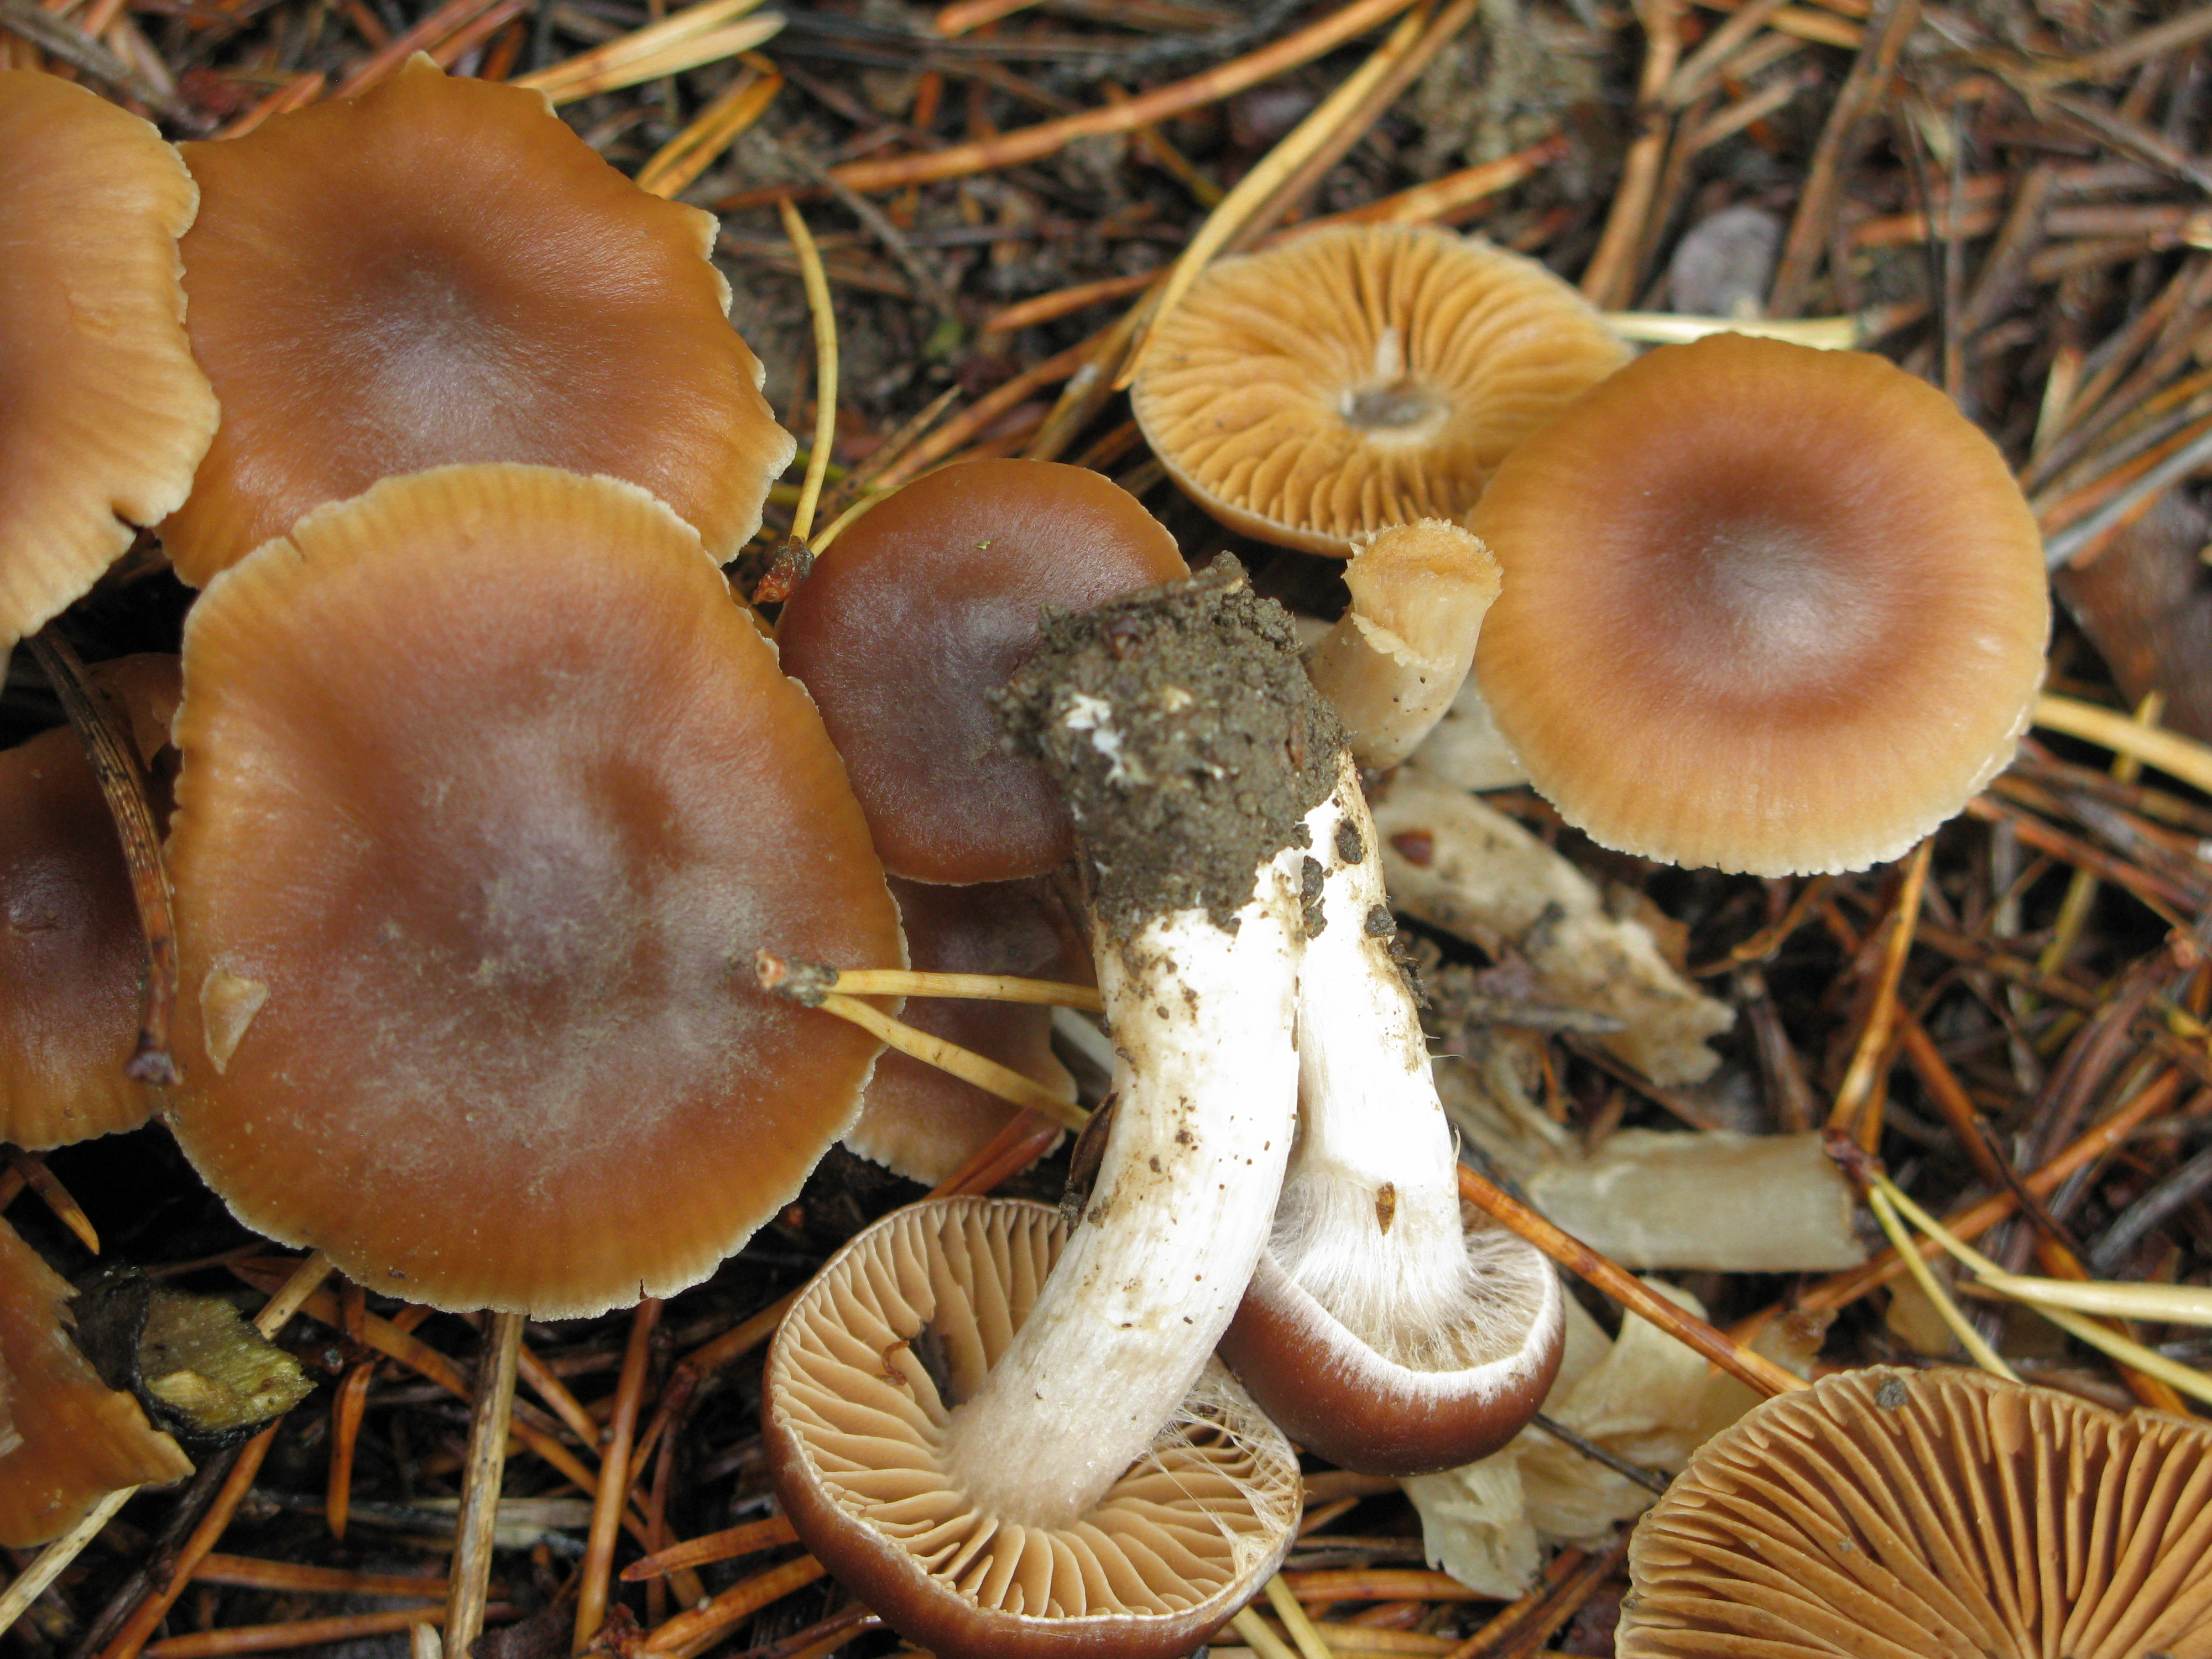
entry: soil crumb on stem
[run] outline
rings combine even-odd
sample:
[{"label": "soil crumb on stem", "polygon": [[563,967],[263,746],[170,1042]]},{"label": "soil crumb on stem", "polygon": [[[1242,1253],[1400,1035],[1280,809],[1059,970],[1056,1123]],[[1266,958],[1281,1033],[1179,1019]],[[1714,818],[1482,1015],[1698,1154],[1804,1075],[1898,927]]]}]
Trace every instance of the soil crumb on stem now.
[{"label": "soil crumb on stem", "polygon": [[1285,846],[1306,844],[1302,819],[1335,787],[1342,732],[1334,714],[1311,689],[1288,613],[1252,592],[1242,567],[1225,554],[1191,580],[1146,590],[1079,616],[1048,611],[1041,647],[995,697],[1012,745],[1038,755],[1069,803],[1095,913],[1109,933],[1127,938],[1158,914],[1200,907],[1224,930],[1252,894],[1256,869]]}]

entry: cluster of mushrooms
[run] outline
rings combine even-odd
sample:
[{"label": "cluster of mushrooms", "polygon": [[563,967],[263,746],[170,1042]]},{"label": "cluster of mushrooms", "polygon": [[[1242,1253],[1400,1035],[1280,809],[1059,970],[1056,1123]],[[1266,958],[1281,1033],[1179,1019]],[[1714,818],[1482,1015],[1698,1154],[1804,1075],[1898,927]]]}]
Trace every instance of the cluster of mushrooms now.
[{"label": "cluster of mushrooms", "polygon": [[[727,317],[706,215],[644,195],[589,151],[533,93],[447,77],[422,58],[369,94],[177,153],[137,120],[51,76],[0,76],[0,153],[11,212],[44,189],[79,204],[36,272],[12,249],[5,307],[35,399],[9,441],[0,651],[87,590],[146,525],[197,598],[178,664],[101,665],[167,825],[181,987],[168,1086],[132,1082],[137,924],[88,776],[58,732],[0,757],[5,834],[41,848],[7,885],[9,966],[49,996],[0,1048],[0,1104],[20,1145],[51,1145],[163,1115],[196,1167],[249,1227],[327,1255],[364,1287],[438,1308],[582,1316],[696,1284],[791,1197],[832,1141],[937,1182],[1001,1128],[1007,1112],[759,981],[756,957],[1097,982],[1115,1055],[1088,1187],[1065,1208],[954,1198],[902,1209],[850,1242],[801,1296],[772,1347],[763,1413],[785,1506],[811,1549],[910,1638],[942,1655],[1182,1651],[1248,1601],[1293,1535],[1299,1443],[1352,1468],[1394,1474],[1455,1466],[1502,1444],[1540,1404],[1559,1358],[1560,1282],[1517,1237],[1470,1225],[1395,931],[1360,774],[1409,753],[1469,671],[1534,784],[1598,841],[1656,857],[1768,873],[1859,866],[1902,852],[2004,764],[2037,687],[2048,619],[2036,529],[1998,453],[1937,393],[1880,360],[1726,337],[1632,362],[1583,302],[1534,264],[1435,231],[1328,230],[1207,272],[1146,342],[1133,403],[1176,482],[1237,531],[1352,560],[1352,611],[1315,648],[1225,561],[1193,576],[1162,526],[1102,477],[1042,462],[981,461],[928,474],[858,519],[769,623],[723,577],[793,450]],[[915,1015],[1066,1095],[1039,1008]],[[0,1454],[4,1495],[40,1425],[13,1299],[0,1297],[0,1354],[23,1445]],[[83,1490],[175,1479],[183,1460],[155,1437]],[[91,1498],[52,1494],[0,1542],[51,1536]]]}]

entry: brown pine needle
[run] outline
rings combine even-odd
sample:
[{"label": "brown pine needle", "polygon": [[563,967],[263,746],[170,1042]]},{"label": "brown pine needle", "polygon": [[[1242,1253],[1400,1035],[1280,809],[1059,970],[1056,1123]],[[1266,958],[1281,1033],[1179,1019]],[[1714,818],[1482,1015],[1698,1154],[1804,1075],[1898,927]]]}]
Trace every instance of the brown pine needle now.
[{"label": "brown pine needle", "polygon": [[787,1519],[778,1514],[682,1542],[644,1558],[625,1568],[620,1575],[624,1582],[641,1582],[682,1566],[697,1566],[797,1543],[799,1534]]},{"label": "brown pine needle", "polygon": [[289,1562],[211,1553],[204,1559],[192,1576],[198,1583],[302,1593],[416,1598],[441,1602],[447,1592],[447,1581],[443,1576],[374,1574]]},{"label": "brown pine needle", "polygon": [[838,346],[835,316],[826,275],[817,248],[801,216],[787,197],[777,203],[783,224],[798,258],[812,323],[817,377],[815,428],[805,474],[788,538],[793,544],[805,545],[830,461],[835,438],[838,385]]},{"label": "brown pine needle", "polygon": [[1932,840],[1923,839],[1910,858],[1893,915],[1881,972],[1866,1022],[1826,1125],[1831,1132],[1850,1133],[1869,1152],[1878,1146],[1881,1125],[1881,1085],[1883,1064],[1891,1055],[1891,1042],[1900,1012],[1897,992],[1919,915],[1932,852]]},{"label": "brown pine needle", "polygon": [[764,114],[785,83],[781,75],[763,76],[748,70],[700,112],[685,129],[653,155],[635,177],[641,189],[668,199],[677,197]]},{"label": "brown pine needle", "polygon": [[1808,1383],[1687,1311],[1516,1200],[1464,1164],[1457,1169],[1461,1195],[1609,1297],[1765,1396],[1807,1389]]},{"label": "brown pine needle", "polygon": [[826,1571],[811,1555],[804,1555],[734,1585],[702,1607],[674,1616],[650,1634],[637,1651],[649,1655],[672,1654],[684,1659],[704,1650],[725,1632],[757,1612],[823,1576]]},{"label": "brown pine needle", "polygon": [[[443,1608],[422,1608],[343,1615],[326,1618],[206,1632],[168,1638],[145,1649],[145,1659],[220,1659],[229,1654],[307,1651],[327,1644],[442,1625],[446,1617]],[[503,1607],[496,1610],[503,1616],[512,1611]]]},{"label": "brown pine needle", "polygon": [[9,1146],[4,1149],[10,1170],[40,1197],[54,1216],[95,1255],[100,1253],[100,1243],[92,1223],[70,1192],[39,1156]]},{"label": "brown pine needle", "polygon": [[[785,20],[777,13],[741,22],[763,0],[703,0],[655,22],[509,83],[543,91],[557,105],[659,77],[758,46],[780,30]],[[709,57],[696,56],[703,42]]]}]

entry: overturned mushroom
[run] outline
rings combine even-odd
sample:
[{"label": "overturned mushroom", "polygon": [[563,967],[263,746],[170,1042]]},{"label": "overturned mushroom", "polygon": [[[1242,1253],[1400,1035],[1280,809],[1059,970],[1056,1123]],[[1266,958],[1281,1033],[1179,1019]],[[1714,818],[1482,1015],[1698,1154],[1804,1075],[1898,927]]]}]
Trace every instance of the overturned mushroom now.
[{"label": "overturned mushroom", "polygon": [[213,583],[189,615],[178,737],[184,760],[170,843],[182,970],[175,1133],[197,1167],[246,1224],[282,1240],[319,1245],[359,1281],[434,1305],[581,1315],[696,1283],[790,1196],[854,1114],[877,1046],[849,1026],[757,992],[740,966],[769,939],[836,961],[901,962],[896,917],[842,769],[803,690],[787,678],[689,527],[635,486],[532,468],[486,465],[418,473],[314,514]]},{"label": "overturned mushroom", "polygon": [[1462,520],[1508,451],[1626,359],[1626,349],[1581,295],[1533,260],[1440,230],[1395,226],[1324,228],[1263,253],[1223,260],[1206,270],[1152,337],[1132,392],[1132,408],[1160,462],[1190,497],[1231,528],[1269,541],[1342,557],[1354,535],[1422,518]]},{"label": "overturned mushroom", "polygon": [[1855,1653],[1934,1659],[2136,1659],[2153,1653],[2193,1659],[2212,1653],[2212,1427],[2142,1410],[2122,1416],[2066,1395],[1973,1372],[1870,1368],[1844,1372],[1765,1403],[1704,1446],[1638,1528],[1629,1555],[1633,1582],[1617,1639],[1620,1659],[1715,1659],[1754,1652],[1775,1659]]},{"label": "overturned mushroom", "polygon": [[[988,1379],[1025,1328],[1045,1317],[1041,1292],[1066,1247],[1067,1226],[1045,1206],[1006,1200],[946,1199],[902,1209],[862,1233],[832,1258],[783,1321],[770,1352],[763,1389],[763,1435],[784,1509],[815,1554],[904,1635],[947,1659],[1112,1654],[1148,1659],[1184,1652],[1254,1595],[1291,1542],[1299,1503],[1298,1465],[1291,1447],[1219,1366],[1206,1366],[1138,1456],[1097,1495],[1063,1515],[1042,1515],[994,1497],[1004,1449],[991,1430],[991,1413],[1006,1401]],[[1109,1409],[1111,1381],[1092,1376],[1069,1404],[1079,1413]]]},{"label": "overturned mushroom", "polygon": [[203,210],[183,248],[192,347],[222,398],[223,422],[185,505],[162,529],[181,576],[199,585],[320,503],[356,495],[381,477],[459,462],[521,462],[620,477],[650,489],[696,528],[710,554],[726,560],[758,526],[766,490],[795,448],[761,398],[762,366],[726,321],[729,289],[708,259],[715,222],[704,212],[644,193],[579,140],[538,93],[445,74],[420,55],[364,96],[276,116],[248,136],[186,146]]}]

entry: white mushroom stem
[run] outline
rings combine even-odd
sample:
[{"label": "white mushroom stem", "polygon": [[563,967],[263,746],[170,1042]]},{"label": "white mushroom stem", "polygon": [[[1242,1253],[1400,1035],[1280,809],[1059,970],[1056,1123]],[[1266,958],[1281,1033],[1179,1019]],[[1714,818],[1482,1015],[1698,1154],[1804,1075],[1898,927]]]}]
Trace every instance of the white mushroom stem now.
[{"label": "white mushroom stem", "polygon": [[1500,591],[1500,568],[1486,547],[1469,532],[1443,520],[1426,520],[1384,529],[1358,541],[1344,574],[1352,593],[1352,608],[1313,651],[1309,669],[1316,688],[1337,709],[1354,754],[1364,767],[1386,769],[1405,758],[1446,713],[1468,673],[1483,618]]},{"label": "white mushroom stem", "polygon": [[1375,826],[1347,762],[1346,781],[1321,809],[1313,843],[1326,868],[1320,896],[1320,931],[1306,941],[1298,1006],[1300,1134],[1276,1214],[1270,1249],[1281,1267],[1347,1328],[1382,1354],[1416,1370],[1454,1370],[1462,1364],[1449,1337],[1484,1299],[1465,1245],[1451,1130],[1431,1078],[1431,1063],[1408,984],[1389,950],[1396,927],[1385,895]]},{"label": "white mushroom stem", "polygon": [[[951,1413],[946,1464],[982,1506],[1020,1525],[1065,1525],[1094,1504],[1175,1413],[1238,1305],[1265,1240],[1293,1132],[1298,1064],[1293,1047],[1304,848],[1283,847],[1256,869],[1251,896],[1225,931],[1201,908],[1176,909],[1119,939],[1093,929],[1099,983],[1116,1050],[1114,1111],[1106,1152],[1083,1219],[1012,1343],[978,1391]],[[1307,815],[1309,834],[1341,810],[1333,799]]]}]

